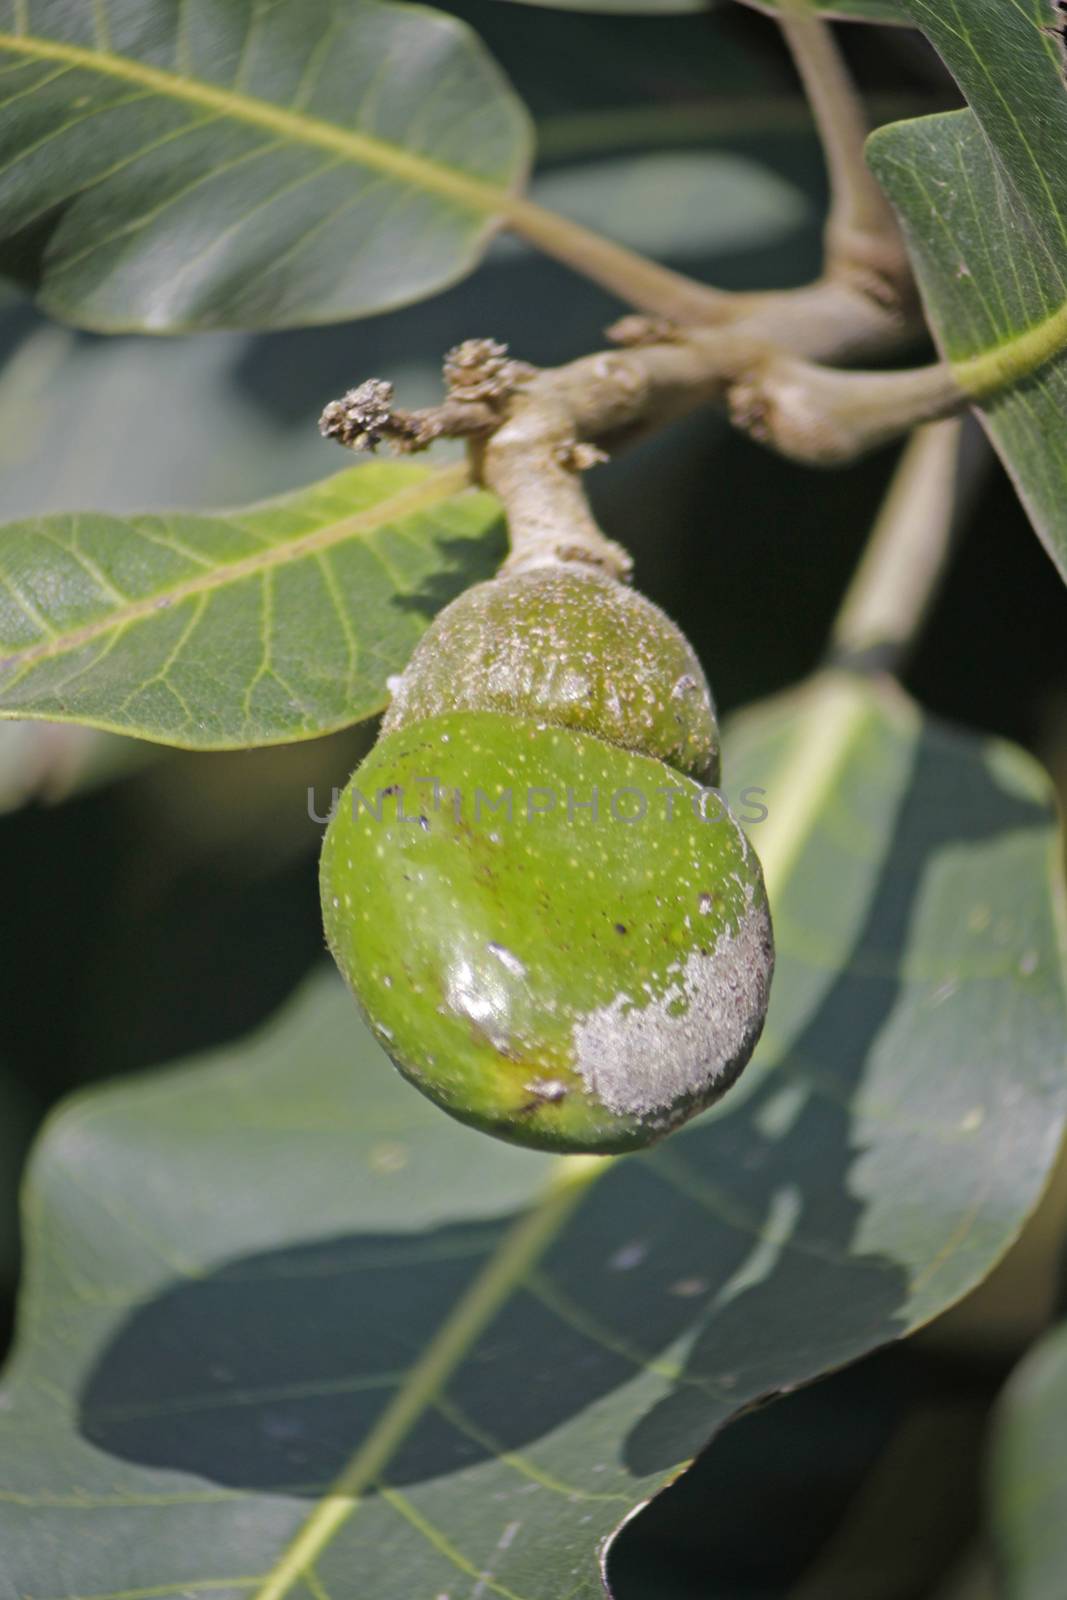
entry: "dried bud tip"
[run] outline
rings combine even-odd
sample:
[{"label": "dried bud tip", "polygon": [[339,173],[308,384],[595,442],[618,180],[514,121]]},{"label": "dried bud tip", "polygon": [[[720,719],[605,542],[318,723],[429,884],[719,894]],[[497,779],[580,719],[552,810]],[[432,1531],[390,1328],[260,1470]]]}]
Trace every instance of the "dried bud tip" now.
[{"label": "dried bud tip", "polygon": [[507,345],[487,338],[467,339],[448,351],[444,359],[443,374],[451,399],[467,402],[475,401],[500,402],[508,398],[518,385],[533,374],[534,368],[509,357]]},{"label": "dried bud tip", "polygon": [[374,450],[388,431],[393,418],[392,407],[393,387],[388,381],[372,378],[349,391],[339,400],[331,401],[323,410],[319,424],[321,434],[355,450]]}]

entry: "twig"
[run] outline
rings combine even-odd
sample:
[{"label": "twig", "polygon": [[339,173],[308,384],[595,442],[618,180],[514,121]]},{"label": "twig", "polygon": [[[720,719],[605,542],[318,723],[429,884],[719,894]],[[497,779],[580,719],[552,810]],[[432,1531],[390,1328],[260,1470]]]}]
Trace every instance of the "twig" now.
[{"label": "twig", "polygon": [[735,296],[680,274],[522,197],[509,200],[504,215],[508,228],[547,254],[616,295],[624,303],[682,323],[713,324],[734,315]]},{"label": "twig", "polygon": [[843,372],[806,360],[774,352],[757,358],[729,392],[731,416],[736,425],[788,457],[811,465],[834,466],[854,459],[910,430],[915,425],[959,412],[970,398],[962,389],[952,368],[946,363],[888,372]]},{"label": "twig", "polygon": [[915,287],[905,245],[892,208],[864,160],[864,142],[869,129],[866,114],[828,24],[815,13],[808,0],[779,0],[779,23],[805,91],[822,144],[830,181],[831,201],[825,229],[824,276],[831,281],[849,282],[866,294],[889,305],[915,302]]},{"label": "twig", "polygon": [[515,397],[506,420],[494,431],[477,454],[476,470],[482,481],[498,495],[507,513],[510,551],[504,570],[512,573],[559,561],[582,561],[596,566],[623,580],[628,579],[633,562],[622,547],[607,539],[596,524],[581,481],[582,467],[594,464],[601,454],[576,442],[569,408],[551,395],[520,391]]},{"label": "twig", "polygon": [[[844,360],[894,351],[923,326],[908,259],[893,213],[862,158],[867,126],[863,109],[830,33],[805,0],[780,0],[780,21],[809,99],[830,172],[832,203],[826,230],[824,267],[819,279],[805,290],[768,293],[731,293],[693,281],[519,195],[497,196],[496,211],[505,226],[639,310],[685,327],[722,327],[759,317],[768,338],[804,353],[821,354],[830,322],[836,327],[835,346]],[[808,312],[813,320],[814,345],[810,350],[801,343],[800,327]],[[779,322],[793,335],[777,339]],[[484,186],[473,185],[481,199]]]},{"label": "twig", "polygon": [[[624,317],[612,332],[620,347],[541,372],[514,362],[493,341],[469,340],[445,362],[449,392],[443,404],[414,413],[393,409],[391,387],[372,379],[325,409],[322,432],[353,448],[374,448],[383,440],[399,451],[419,450],[442,435],[471,439],[475,475],[501,492],[513,520],[514,560],[530,561],[554,544],[545,531],[551,501],[557,534],[605,565],[619,568],[620,554],[596,531],[574,472],[579,445],[616,449],[704,403],[726,404],[737,424],[787,455],[821,465],[847,460],[926,420],[959,410],[967,400],[948,365],[892,373],[841,373],[831,368],[896,350],[923,326],[910,269],[892,211],[863,161],[864,114],[829,31],[803,0],[785,0],[784,27],[825,145],[833,193],[823,276],[796,290],[729,295],[694,284],[567,224],[569,260],[649,314]],[[510,225],[558,255],[559,233],[550,214],[515,200],[505,214]],[[479,382],[460,382],[448,368],[465,363],[490,363]],[[529,474],[515,466],[523,449],[531,462]]]},{"label": "twig", "polygon": [[[511,360],[492,340],[470,340],[461,348],[492,350],[503,368],[496,394],[451,388],[442,404],[413,412],[392,409],[392,387],[373,378],[326,407],[320,424],[324,434],[354,449],[372,449],[383,441],[402,453],[421,450],[438,437],[488,438],[514,410],[519,393],[525,410],[535,401],[543,407],[555,449],[583,442],[612,452],[704,404],[729,405],[735,423],[782,453],[814,465],[838,464],[905,432],[915,424],[960,410],[968,400],[946,365],[894,372],[841,372],[804,358],[811,355],[838,361],[855,354],[856,325],[842,327],[824,298],[829,285],[815,285],[760,305],[747,316],[720,328],[670,329],[654,319],[626,318],[613,330],[622,347],[585,356],[555,369],[536,369]],[[877,325],[869,324],[867,331],[876,340]]]}]

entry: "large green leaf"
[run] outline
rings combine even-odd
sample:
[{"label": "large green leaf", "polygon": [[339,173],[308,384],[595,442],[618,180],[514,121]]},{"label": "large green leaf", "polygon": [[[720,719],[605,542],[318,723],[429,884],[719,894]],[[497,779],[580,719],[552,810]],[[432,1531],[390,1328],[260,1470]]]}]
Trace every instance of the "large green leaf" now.
[{"label": "large green leaf", "polygon": [[990,1470],[991,1519],[1003,1573],[1005,1600],[1061,1600],[1067,1568],[1067,1346],[1067,1325],[1061,1325],[1045,1337],[1022,1362],[1004,1391],[992,1436]]},{"label": "large green leaf", "polygon": [[402,669],[422,631],[438,609],[476,577],[487,575],[500,552],[500,514],[493,496],[466,488],[464,466],[432,470],[420,464],[375,462],[350,469],[307,489],[239,511],[215,514],[54,515],[0,529],[0,716],[85,723],[187,748],[216,749],[310,738],[371,716],[386,704],[388,676]]},{"label": "large green leaf", "polygon": [[35,284],[47,310],[93,328],[272,327],[343,319],[410,302],[458,278],[474,264],[503,197],[521,181],[529,155],[526,113],[475,36],[457,20],[424,7],[365,0],[32,0],[0,0],[0,233],[5,271]]},{"label": "large green leaf", "polygon": [[[967,387],[984,389],[1003,375],[1007,379],[977,409],[1047,550],[1067,580],[1067,441],[1062,422],[1067,403],[1067,284],[1063,248],[1053,251],[1020,193],[1007,177],[971,112],[957,112],[895,125],[874,135],[870,147],[872,165],[901,214],[930,315],[944,352]],[[1067,239],[1067,207],[1063,214]]]},{"label": "large green leaf", "polygon": [[477,1594],[547,1600],[597,1595],[596,1545],[739,1407],[833,1367],[926,1321],[980,1279],[1019,1230],[1057,1150],[1067,1104],[1062,926],[1047,783],[1017,750],[930,727],[897,692],[833,675],[740,720],[729,743],[731,795],[759,784],[770,816],[751,827],[768,869],[781,953],[765,1044],[740,1086],[711,1114],[642,1157],[562,1163],[500,1145],[451,1123],[400,1080],[368,1037],[336,977],[321,977],[263,1034],[210,1060],[85,1096],[55,1118],[39,1147],[24,1201],[29,1261],[15,1357],[0,1402],[0,1566],[13,1596],[213,1595],[317,1600]]}]

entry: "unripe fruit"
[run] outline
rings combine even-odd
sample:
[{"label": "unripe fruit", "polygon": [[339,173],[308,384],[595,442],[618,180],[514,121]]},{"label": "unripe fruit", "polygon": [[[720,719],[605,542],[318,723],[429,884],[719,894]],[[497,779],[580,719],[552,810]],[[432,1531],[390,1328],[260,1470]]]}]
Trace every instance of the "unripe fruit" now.
[{"label": "unripe fruit", "polygon": [[516,1143],[567,1151],[618,1152],[647,1144],[721,1096],[748,1061],[762,1027],[773,965],[771,926],[758,859],[717,793],[694,780],[718,778],[718,734],[710,693],[696,657],[679,629],[655,606],[608,576],[578,564],[556,563],[483,583],[458,597],[431,626],[399,681],[378,743],[346,788],[324,840],[320,885],[328,943],[370,1024],[400,1070],[455,1117]]},{"label": "unripe fruit", "polygon": [[492,711],[590,732],[625,749],[654,756],[704,782],[715,784],[719,775],[719,735],[710,692],[697,656],[682,632],[657,606],[629,587],[585,564],[556,562],[475,585],[442,611],[423,637],[397,684],[382,726],[385,733],[429,717],[460,709]]},{"label": "unripe fruit", "polygon": [[516,1143],[565,1151],[615,1152],[646,1145],[722,1095],[745,1066],[762,1027],[774,959],[770,922],[758,859],[719,796],[652,757],[627,751],[589,733],[492,712],[461,710],[422,719],[385,734],[354,775],[325,834],[321,879],[327,942],[373,1029],[401,1071],[455,1117]]}]

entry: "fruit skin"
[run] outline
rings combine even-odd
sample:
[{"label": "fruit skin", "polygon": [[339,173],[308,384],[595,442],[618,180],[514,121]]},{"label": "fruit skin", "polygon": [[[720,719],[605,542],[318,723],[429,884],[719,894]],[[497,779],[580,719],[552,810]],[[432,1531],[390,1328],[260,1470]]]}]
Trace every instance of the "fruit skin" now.
[{"label": "fruit skin", "polygon": [[385,732],[458,709],[496,712],[584,730],[625,749],[657,757],[703,782],[715,784],[719,776],[719,734],[710,691],[696,654],[678,627],[650,600],[601,571],[575,562],[558,562],[511,575],[506,574],[469,588],[436,617],[394,687],[394,697],[382,724]]},{"label": "fruit skin", "polygon": [[[456,1118],[515,1143],[567,1152],[620,1152],[648,1144],[715,1100],[736,1080],[762,1029],[774,958],[770,920],[758,859],[719,796],[652,758],[622,750],[589,734],[513,716],[459,710],[387,732],[355,773],[326,832],[320,874],[327,941],[373,1030],[403,1074]],[[598,789],[598,815],[580,807]],[[694,815],[693,800],[707,806],[707,822]],[[642,821],[616,820],[639,809],[645,803]],[[510,821],[502,797],[513,794]]]}]

